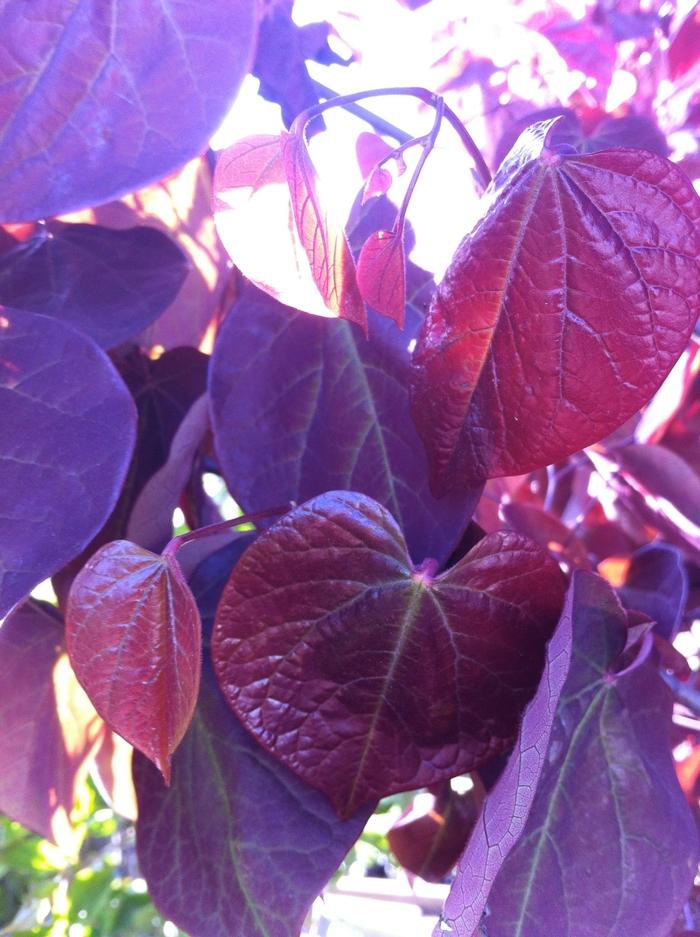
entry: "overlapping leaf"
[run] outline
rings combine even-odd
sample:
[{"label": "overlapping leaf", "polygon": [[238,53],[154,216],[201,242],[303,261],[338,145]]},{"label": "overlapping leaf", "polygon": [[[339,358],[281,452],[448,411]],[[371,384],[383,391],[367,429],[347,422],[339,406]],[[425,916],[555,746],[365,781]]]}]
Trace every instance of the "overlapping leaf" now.
[{"label": "overlapping leaf", "polygon": [[2,220],[32,220],[101,203],[165,176],[201,152],[227,112],[250,63],[255,44],[256,6],[254,0],[223,4],[216,0],[174,5],[152,0],[142,4],[67,3],[63,0],[40,0],[28,5],[21,0],[9,0],[0,10],[0,177],[3,182]]},{"label": "overlapping leaf", "polygon": [[71,664],[95,707],[110,727],[154,761],[168,784],[171,755],[183,737],[192,718],[198,691],[201,651],[201,625],[196,605],[176,561],[169,556],[158,556],[127,541],[116,541],[101,548],[78,574],[70,590],[66,619],[66,636]]},{"label": "overlapping leaf", "polygon": [[643,151],[619,149],[583,156],[562,156],[546,145],[551,124],[537,124],[523,135],[497,175],[482,218],[458,248],[418,340],[413,369],[413,414],[429,455],[435,492],[488,477],[521,473],[558,460],[612,432],[650,398],[685,347],[700,307],[700,201],[683,173],[662,158]]},{"label": "overlapping leaf", "polygon": [[406,265],[402,234],[385,231],[373,232],[365,242],[359,256],[357,272],[358,285],[363,298],[373,309],[396,322],[399,328],[403,328],[406,297]]},{"label": "overlapping leaf", "polygon": [[679,629],[683,617],[688,591],[688,576],[679,551],[667,544],[661,542],[650,544],[637,551],[631,556],[623,584],[619,591],[620,599],[626,607],[643,613],[656,623],[656,631],[668,640],[673,640]]},{"label": "overlapping leaf", "polygon": [[49,577],[80,552],[103,525],[114,506],[128,467],[134,442],[136,417],[129,393],[107,357],[90,339],[56,319],[12,309],[0,309],[0,617],[44,578]]},{"label": "overlapping leaf", "polygon": [[210,376],[210,392],[215,443],[222,470],[234,498],[247,511],[261,510],[290,500],[301,502],[329,490],[343,488],[362,492],[386,505],[401,525],[416,563],[431,555],[442,562],[450,555],[471,515],[480,489],[452,494],[438,500],[428,490],[426,460],[410,416],[407,390],[409,345],[421,319],[416,311],[408,306],[405,332],[399,332],[394,324],[371,315],[372,340],[368,343],[347,323],[316,319],[282,306],[258,291],[246,289],[218,335]]},{"label": "overlapping leaf", "polygon": [[391,515],[373,500],[351,492],[333,492],[311,500],[284,517],[252,545],[235,568],[219,604],[212,643],[215,670],[228,701],[250,731],[285,764],[328,795],[341,816],[348,816],[361,804],[393,792],[431,784],[470,769],[507,746],[515,738],[519,714],[535,690],[543,662],[544,646],[557,620],[563,597],[563,578],[557,566],[538,545],[515,534],[499,533],[486,537],[455,566],[435,579],[427,568],[412,567],[403,538]]},{"label": "overlapping leaf", "polygon": [[209,667],[205,664],[199,699],[191,727],[173,759],[171,785],[167,789],[151,765],[138,754],[135,761],[135,778],[138,800],[137,847],[140,867],[147,881],[150,894],[162,913],[193,937],[220,937],[225,933],[241,937],[298,937],[307,911],[361,831],[372,808],[365,808],[343,823],[338,820],[324,796],[303,783],[255,743],[227,707]]}]

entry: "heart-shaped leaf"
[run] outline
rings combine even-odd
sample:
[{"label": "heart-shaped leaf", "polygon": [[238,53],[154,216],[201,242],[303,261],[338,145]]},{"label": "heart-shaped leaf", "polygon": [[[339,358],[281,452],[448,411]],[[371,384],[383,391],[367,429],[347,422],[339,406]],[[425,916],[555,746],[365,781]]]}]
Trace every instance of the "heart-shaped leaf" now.
[{"label": "heart-shaped leaf", "polygon": [[175,559],[169,556],[158,556],[127,541],[117,541],[100,548],[74,580],[67,603],[66,636],[70,659],[76,674],[96,708],[109,726],[152,760],[169,783],[171,756],[187,730],[195,707],[199,683],[201,648],[201,625],[196,604]]},{"label": "heart-shaped leaf", "polygon": [[700,308],[700,200],[681,171],[661,157],[643,151],[619,149],[583,156],[561,156],[546,145],[552,121],[536,125],[523,135],[495,178],[482,218],[459,247],[435,298],[416,348],[412,381],[414,417],[430,457],[432,486],[436,492],[489,477],[526,472],[561,459],[612,432],[650,398],[685,347]]},{"label": "heart-shaped leaf", "polygon": [[0,308],[0,618],[37,584],[60,569],[89,543],[111,514],[124,479],[134,445],[136,417],[133,401],[109,359],[89,338],[56,319],[17,310]]},{"label": "heart-shaped leaf", "polygon": [[364,300],[379,313],[395,321],[399,328],[403,328],[406,297],[406,264],[402,233],[379,231],[373,233],[365,242],[361,250],[358,262],[357,275],[358,285]]},{"label": "heart-shaped leaf", "polygon": [[200,0],[196,4],[153,2],[130,4],[68,3],[63,0],[39,0],[28,5],[19,0],[11,0],[0,7],[0,176],[3,181],[2,220],[33,220],[102,203],[167,175],[203,151],[229,108],[255,50],[256,0],[238,0],[234,3]]},{"label": "heart-shaped leaf", "polygon": [[520,713],[536,688],[543,662],[544,645],[557,621],[563,597],[563,578],[555,562],[538,546],[517,534],[499,533],[486,537],[452,569],[434,578],[426,564],[416,570],[411,564],[403,537],[391,515],[373,500],[351,492],[334,492],[315,498],[288,514],[254,543],[235,567],[219,604],[212,643],[215,668],[228,702],[250,731],[284,763],[327,794],[342,817],[348,816],[361,804],[391,793],[431,784],[470,769],[513,742]]},{"label": "heart-shaped leaf", "polygon": [[137,227],[117,232],[96,225],[75,224],[62,226],[55,232],[40,232],[0,259],[0,303],[60,318],[87,334],[103,348],[113,347],[135,336],[154,321],[174,300],[187,275],[187,261],[181,250],[165,235],[149,227]]}]

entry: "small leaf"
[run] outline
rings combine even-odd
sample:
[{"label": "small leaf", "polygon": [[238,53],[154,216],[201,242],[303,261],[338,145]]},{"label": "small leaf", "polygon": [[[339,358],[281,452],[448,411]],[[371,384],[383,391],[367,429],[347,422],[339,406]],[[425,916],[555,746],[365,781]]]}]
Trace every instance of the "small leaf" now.
[{"label": "small leaf", "polygon": [[361,175],[364,180],[369,180],[378,164],[393,152],[393,148],[378,134],[370,132],[363,132],[358,135],[356,142],[356,156]]},{"label": "small leaf", "polygon": [[217,161],[217,188],[225,189],[250,187],[252,194],[267,185],[287,183],[281,148],[281,140],[279,135],[260,135],[247,137],[238,141],[221,153]]},{"label": "small leaf", "polygon": [[158,556],[127,541],[117,541],[100,548],[74,580],[68,599],[66,640],[71,661],[76,674],[96,708],[109,726],[153,761],[169,783],[170,758],[188,728],[196,702],[199,680],[201,645],[201,625],[196,604],[175,560],[168,556]]},{"label": "small leaf", "polygon": [[359,289],[364,300],[381,314],[395,321],[399,328],[403,328],[406,298],[406,265],[403,241],[403,235],[385,231],[379,231],[372,234],[363,245],[358,262],[357,276]]},{"label": "small leaf", "polygon": [[386,194],[391,187],[393,180],[391,173],[382,166],[378,165],[372,170],[363,190],[362,197],[362,203],[363,205],[372,198]]},{"label": "small leaf", "polygon": [[341,816],[350,816],[359,805],[392,793],[432,784],[468,770],[508,747],[515,737],[520,712],[536,688],[543,662],[544,646],[557,620],[563,598],[563,578],[556,564],[536,544],[515,534],[499,533],[486,537],[454,567],[433,579],[426,566],[416,569],[411,565],[402,536],[392,517],[375,501],[351,492],[330,492],[292,511],[257,539],[237,564],[219,603],[212,642],[214,667],[229,704],[254,736],[303,779],[325,792]]},{"label": "small leaf", "polygon": [[662,542],[649,544],[632,554],[623,585],[619,590],[620,599],[625,607],[643,613],[656,623],[655,630],[670,642],[674,639],[682,622],[688,591],[688,577],[681,555],[677,549]]}]

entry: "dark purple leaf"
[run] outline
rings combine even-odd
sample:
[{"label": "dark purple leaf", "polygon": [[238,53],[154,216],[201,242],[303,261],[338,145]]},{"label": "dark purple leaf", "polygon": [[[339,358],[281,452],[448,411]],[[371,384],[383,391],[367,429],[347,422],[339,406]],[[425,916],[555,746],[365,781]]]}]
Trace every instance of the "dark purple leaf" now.
[{"label": "dark purple leaf", "polygon": [[0,626],[0,765],[0,811],[39,834],[57,843],[70,852],[76,845],[69,818],[78,792],[86,776],[89,761],[105,729],[70,668],[63,643],[63,623],[52,607],[31,600],[16,608]]},{"label": "dark purple leaf", "polygon": [[0,176],[3,182],[2,220],[33,220],[102,203],[161,178],[202,152],[228,110],[252,59],[256,30],[256,3],[252,0],[222,3],[217,0],[201,0],[197,4],[135,3],[114,6],[96,3],[69,3],[64,0],[36,0],[30,4],[12,0],[0,10]]},{"label": "dark purple leaf", "polygon": [[393,148],[381,137],[377,133],[363,132],[358,135],[356,142],[356,156],[362,178],[366,181],[371,177],[378,164],[393,152]]},{"label": "dark purple leaf", "polygon": [[570,529],[560,520],[551,514],[535,506],[513,502],[502,504],[500,511],[504,521],[512,529],[531,538],[547,549],[555,558],[566,561],[572,568],[592,569],[585,545],[577,536],[576,532]]},{"label": "dark purple leaf", "polygon": [[582,152],[593,152],[616,147],[635,147],[649,151],[665,157],[669,152],[668,144],[664,135],[656,124],[645,116],[632,114],[624,117],[608,117],[596,126],[594,132],[584,143],[582,148]]},{"label": "dark purple leaf", "polygon": [[198,704],[191,727],[173,759],[171,785],[166,789],[154,768],[137,754],[134,771],[138,800],[137,846],[140,867],[149,887],[149,892],[161,912],[193,937],[297,937],[311,905],[361,831],[371,809],[364,809],[346,822],[339,821],[324,796],[303,783],[258,746],[244,730],[226,705],[209,667],[205,664]]},{"label": "dark purple leaf", "polygon": [[418,341],[413,365],[413,414],[428,451],[433,489],[437,492],[499,475],[519,474],[559,460],[614,431],[649,400],[684,349],[697,316],[700,291],[700,200],[685,176],[668,161],[644,151],[620,149],[583,156],[562,156],[546,146],[551,125],[544,123],[527,130],[498,173],[482,218],[458,249],[438,292]]},{"label": "dark purple leaf", "polygon": [[670,753],[671,694],[649,662],[618,675],[612,672],[626,641],[626,618],[609,585],[588,573],[575,574],[574,654],[552,732],[547,759],[522,836],[506,859],[491,892],[487,922],[489,937],[592,937],[667,937],[690,891],[698,860],[697,830],[679,786]]},{"label": "dark purple leaf", "polygon": [[569,588],[559,624],[547,647],[544,670],[536,693],[525,711],[516,744],[505,768],[487,797],[470,840],[460,860],[456,878],[446,902],[440,924],[436,927],[435,935],[451,932],[458,937],[472,937],[481,920],[495,879],[506,858],[522,835],[544,766],[560,694],[568,673],[572,650],[572,621],[582,611],[577,592],[577,578]]},{"label": "dark purple leaf", "polygon": [[159,317],[175,298],[187,275],[187,262],[181,250],[165,235],[149,227],[136,227],[120,232],[93,225],[63,225],[53,232],[42,231],[0,259],[0,303],[59,318],[87,334],[103,348],[113,347],[135,336]]},{"label": "dark purple leaf", "polygon": [[56,319],[0,307],[0,542],[0,618],[35,586],[78,554],[104,524],[115,504],[128,466],[134,444],[136,418],[133,403],[124,385],[108,358],[90,339]]},{"label": "dark purple leaf", "polygon": [[632,555],[623,586],[619,590],[619,596],[625,607],[643,613],[656,623],[655,630],[670,642],[675,637],[682,621],[688,592],[688,578],[682,558],[678,551],[670,545],[659,542],[650,544]]},{"label": "dark purple leaf", "polygon": [[245,511],[262,510],[287,501],[303,502],[330,489],[355,489],[383,503],[401,524],[415,561],[431,556],[444,561],[458,541],[479,496],[479,489],[436,499],[428,491],[426,458],[410,417],[407,392],[409,343],[421,319],[410,306],[403,334],[393,323],[371,316],[372,339],[368,343],[346,323],[313,318],[280,305],[263,293],[247,288],[220,331],[215,348],[210,377],[210,392],[215,443],[222,470],[233,496]]},{"label": "dark purple leaf", "polygon": [[563,578],[555,562],[533,541],[505,531],[486,537],[450,570],[434,578],[429,566],[412,567],[403,537],[391,515],[373,500],[351,492],[331,492],[293,510],[257,539],[236,565],[218,607],[211,647],[216,671],[229,704],[256,738],[306,781],[324,791],[342,816],[348,817],[361,804],[395,792],[432,784],[469,770],[506,748],[515,738],[519,713],[532,695],[540,675],[545,644],[558,617],[563,597]]}]

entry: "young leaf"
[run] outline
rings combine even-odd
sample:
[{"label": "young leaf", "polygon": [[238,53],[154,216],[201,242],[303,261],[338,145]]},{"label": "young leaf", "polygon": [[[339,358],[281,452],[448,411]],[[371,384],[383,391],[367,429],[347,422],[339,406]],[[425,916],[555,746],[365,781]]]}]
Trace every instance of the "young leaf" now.
[{"label": "young leaf", "polygon": [[369,180],[378,164],[393,152],[393,148],[380,136],[375,133],[363,132],[358,135],[356,142],[356,156],[361,175],[364,180]]},{"label": "young leaf", "polygon": [[187,264],[184,254],[165,234],[148,227],[137,227],[117,232],[96,225],[62,225],[55,233],[40,232],[0,259],[0,303],[62,319],[88,335],[103,348],[111,348],[135,336],[159,317],[175,298],[187,275]]},{"label": "young leaf", "polygon": [[681,556],[678,550],[668,544],[657,542],[643,547],[631,556],[624,583],[619,590],[619,597],[626,608],[642,612],[655,622],[655,630],[669,641],[674,639],[682,622],[688,591],[688,576]]},{"label": "young leaf", "polygon": [[174,558],[158,556],[127,541],[117,541],[100,548],[74,580],[69,596],[66,617],[66,638],[72,667],[96,708],[109,726],[152,760],[169,783],[171,757],[188,728],[195,706],[199,682],[201,647],[201,625],[196,604]]},{"label": "young leaf", "polygon": [[498,173],[484,215],[457,250],[417,342],[412,378],[413,414],[429,455],[433,488],[438,493],[456,485],[505,474],[518,474],[554,462],[612,432],[651,397],[684,349],[698,313],[700,289],[700,201],[684,174],[663,158],[641,151],[619,149],[583,156],[561,156],[546,146],[552,122],[536,125],[524,134]]},{"label": "young leaf", "polygon": [[0,618],[37,584],[61,568],[88,544],[112,512],[126,473],[134,444],[136,417],[132,399],[108,358],[90,339],[56,319],[0,307],[0,542]]},{"label": "young leaf", "polygon": [[403,328],[406,297],[406,265],[402,234],[385,231],[379,231],[373,233],[365,242],[359,256],[357,272],[358,285],[363,299],[380,314],[394,320],[399,328]]},{"label": "young leaf", "polygon": [[616,675],[613,669],[626,641],[626,617],[605,581],[589,573],[577,573],[574,582],[573,657],[557,712],[546,762],[523,834],[503,864],[489,898],[488,937],[539,937],[550,933],[562,937],[640,937],[667,937],[687,898],[698,864],[698,838],[694,821],[679,786],[670,754],[671,694],[649,662]]},{"label": "young leaf", "polygon": [[139,863],[153,899],[162,913],[193,937],[221,937],[224,933],[241,937],[298,937],[310,906],[361,831],[372,808],[363,809],[345,823],[338,820],[324,796],[306,785],[259,747],[244,730],[226,705],[209,666],[205,663],[199,698],[192,724],[173,759],[171,785],[166,788],[150,763],[136,754],[134,773],[138,799],[137,846]]},{"label": "young leaf", "polygon": [[236,566],[219,603],[212,642],[213,663],[228,702],[253,735],[304,780],[325,792],[341,816],[350,816],[359,805],[391,793],[432,784],[473,768],[513,742],[519,715],[535,689],[541,670],[545,643],[557,621],[563,597],[563,578],[556,564],[537,545],[515,534],[499,533],[486,537],[452,569],[433,579],[425,567],[413,568],[402,535],[391,515],[369,498],[350,492],[333,492],[319,497],[294,510],[256,540]]},{"label": "young leaf", "polygon": [[371,314],[372,340],[368,343],[348,323],[316,319],[280,305],[255,289],[245,288],[218,335],[210,373],[210,393],[215,445],[223,473],[234,498],[247,513],[289,501],[302,502],[331,489],[342,488],[359,491],[385,504],[400,524],[416,563],[431,555],[443,563],[456,546],[478,500],[480,489],[450,494],[439,500],[428,491],[427,462],[409,412],[407,385],[409,360],[408,347],[421,318],[409,304],[404,334],[391,323]]},{"label": "young leaf", "polygon": [[252,0],[223,4],[216,0],[201,0],[196,4],[103,5],[66,3],[62,0],[43,0],[30,6],[13,0],[0,8],[0,176],[3,180],[2,220],[33,220],[105,202],[169,174],[203,151],[231,105],[235,93],[250,64],[255,45],[256,3]]}]

